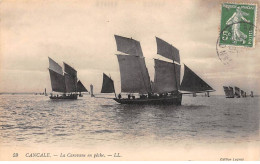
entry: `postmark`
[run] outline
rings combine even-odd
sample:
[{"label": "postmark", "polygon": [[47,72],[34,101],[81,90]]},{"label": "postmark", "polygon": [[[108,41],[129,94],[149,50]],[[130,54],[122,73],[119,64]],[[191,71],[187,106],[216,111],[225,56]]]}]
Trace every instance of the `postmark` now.
[{"label": "postmark", "polygon": [[257,6],[256,4],[241,4],[223,3],[221,7],[221,24],[220,29],[221,33],[220,34],[219,45],[229,45],[233,46],[250,47],[254,47],[255,41],[255,26],[256,22]]}]

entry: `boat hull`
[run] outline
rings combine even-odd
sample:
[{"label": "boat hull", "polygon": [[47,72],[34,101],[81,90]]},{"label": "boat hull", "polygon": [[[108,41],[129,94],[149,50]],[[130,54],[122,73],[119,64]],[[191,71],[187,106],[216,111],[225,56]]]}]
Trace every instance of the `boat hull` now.
[{"label": "boat hull", "polygon": [[62,99],[69,100],[75,100],[79,97],[78,96],[77,94],[71,94],[73,95],[68,95],[54,96],[50,96],[49,98],[53,100],[64,100]]},{"label": "boat hull", "polygon": [[136,99],[122,99],[114,98],[115,101],[121,104],[137,104],[141,105],[145,104],[160,105],[181,105],[182,97],[182,95],[177,95],[179,96],[172,97],[168,96],[170,97],[155,98],[151,98],[141,99],[140,98]]}]

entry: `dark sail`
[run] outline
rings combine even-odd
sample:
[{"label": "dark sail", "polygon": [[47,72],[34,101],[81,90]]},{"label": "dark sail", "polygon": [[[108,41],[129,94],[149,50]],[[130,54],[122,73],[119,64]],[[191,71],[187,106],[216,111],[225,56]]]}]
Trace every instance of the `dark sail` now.
[{"label": "dark sail", "polygon": [[64,65],[64,72],[65,72],[73,77],[77,77],[77,71],[73,68],[64,62],[63,61]]},{"label": "dark sail", "polygon": [[75,78],[70,75],[66,73],[64,73],[65,80],[66,92],[76,92],[77,91],[76,88]]},{"label": "dark sail", "polygon": [[234,92],[233,87],[229,87],[229,92],[231,97],[234,97]]},{"label": "dark sail", "polygon": [[223,87],[225,94],[225,96],[228,97],[230,96],[230,91],[228,87],[224,86]]},{"label": "dark sail", "polygon": [[77,92],[88,92],[88,91],[84,86],[80,80],[77,82]]},{"label": "dark sail", "polygon": [[154,59],[155,65],[155,71],[154,84],[154,88],[153,92],[158,93],[170,92],[178,90],[178,88],[175,70],[175,63],[172,63],[160,60]]},{"label": "dark sail", "polygon": [[115,35],[115,38],[117,47],[117,51],[119,51],[130,55],[139,56],[143,56],[143,55],[141,47],[140,42],[135,40],[131,38],[122,37],[122,36]]},{"label": "dark sail", "polygon": [[173,46],[161,39],[157,37],[156,36],[157,48],[157,53],[167,58],[177,62],[180,63],[179,50],[177,49]]},{"label": "dark sail", "polygon": [[52,91],[59,92],[66,92],[65,80],[64,76],[50,69],[49,68],[50,77],[51,81]]},{"label": "dark sail", "polygon": [[76,92],[77,90],[77,71],[73,68],[64,62],[63,61],[64,65],[64,69],[65,75],[64,73],[65,78],[66,90],[68,92]]},{"label": "dark sail", "polygon": [[[140,63],[141,58],[137,57],[139,56],[125,55],[117,55],[118,59],[120,72],[121,80],[121,92],[138,93],[148,93],[151,84],[150,83],[150,79],[145,79],[149,77],[150,76],[144,76],[142,71],[139,70],[141,70]],[[149,84],[145,83],[148,82],[149,82]]]},{"label": "dark sail", "polygon": [[194,92],[209,91],[213,91],[214,89],[210,86],[203,80],[197,75],[189,68],[185,65],[184,66],[184,74],[183,79],[181,85],[181,90],[186,91]]},{"label": "dark sail", "polygon": [[104,73],[103,74],[103,83],[101,93],[114,93],[115,91],[114,87],[114,83],[113,80]]},{"label": "dark sail", "polygon": [[235,88],[235,95],[236,97],[240,97],[240,88],[236,87]]}]

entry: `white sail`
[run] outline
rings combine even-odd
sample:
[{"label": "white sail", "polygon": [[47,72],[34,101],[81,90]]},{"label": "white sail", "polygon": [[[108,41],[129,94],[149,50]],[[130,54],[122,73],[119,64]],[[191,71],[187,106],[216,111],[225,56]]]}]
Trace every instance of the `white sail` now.
[{"label": "white sail", "polygon": [[48,56],[49,60],[49,69],[59,74],[63,75],[63,71],[61,66],[52,59],[49,57]]},{"label": "white sail", "polygon": [[148,79],[148,77],[143,75],[142,71],[142,67],[140,63],[142,63],[142,58],[138,57],[139,56],[125,55],[117,55],[118,60],[119,64],[121,79],[121,92],[140,93],[147,93],[149,92],[150,84],[149,86],[146,86],[146,81],[149,81],[149,85],[150,83],[150,79]]},{"label": "white sail", "polygon": [[170,63],[168,62],[155,59],[155,70],[154,87],[154,92],[157,93],[169,92],[178,90],[178,86],[177,82],[178,80],[176,74],[175,65],[174,63]]}]

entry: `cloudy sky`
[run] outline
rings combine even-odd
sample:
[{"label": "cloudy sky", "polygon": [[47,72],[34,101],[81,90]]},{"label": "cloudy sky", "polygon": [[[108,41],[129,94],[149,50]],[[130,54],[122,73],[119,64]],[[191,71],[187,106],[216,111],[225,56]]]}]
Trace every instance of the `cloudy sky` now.
[{"label": "cloudy sky", "polygon": [[119,67],[116,56],[116,46],[114,34],[130,37],[140,41],[151,79],[154,77],[154,65],[153,58],[160,58],[156,53],[156,47],[155,36],[167,41],[179,49],[181,60],[216,90],[215,94],[223,94],[222,85],[236,85],[247,91],[254,90],[258,92],[260,80],[260,61],[259,30],[258,28],[255,48],[245,49],[237,49],[237,53],[230,53],[228,57],[233,60],[228,65],[224,65],[219,59],[216,52],[216,44],[219,34],[221,7],[222,1],[203,1],[195,0],[191,1],[149,0],[90,0],[86,1],[72,0],[25,0],[9,1],[1,0],[0,5],[0,73],[0,92],[41,92],[46,88],[51,91],[50,77],[48,71],[48,55],[60,64],[64,61],[77,69],[79,78],[88,89],[90,84],[94,84],[94,92],[100,92],[103,72],[111,75],[115,82],[116,91],[120,92],[120,80]]}]

